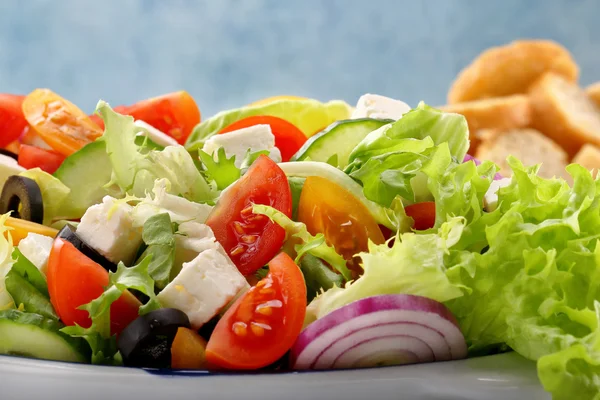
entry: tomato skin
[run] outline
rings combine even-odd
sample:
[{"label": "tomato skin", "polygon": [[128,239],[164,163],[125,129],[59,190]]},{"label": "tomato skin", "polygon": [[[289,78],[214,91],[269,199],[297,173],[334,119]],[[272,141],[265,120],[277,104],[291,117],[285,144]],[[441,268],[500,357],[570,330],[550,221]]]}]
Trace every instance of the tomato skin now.
[{"label": "tomato skin", "polygon": [[64,161],[66,157],[61,154],[54,151],[46,150],[33,146],[22,144],[21,143],[18,155],[18,164],[27,169],[32,169],[38,167],[49,174],[53,174]]},{"label": "tomato skin", "polygon": [[292,259],[286,253],[279,253],[269,264],[269,274],[236,301],[219,321],[208,342],[206,350],[206,359],[210,365],[228,369],[257,369],[270,365],[282,357],[291,347],[302,330],[306,311],[306,287],[302,273]]},{"label": "tomato skin", "polygon": [[285,174],[277,164],[265,155],[261,155],[252,165],[246,174],[225,191],[208,217],[206,223],[213,231],[217,240],[223,247],[241,273],[246,276],[251,274],[264,265],[279,251],[285,238],[285,230],[270,220],[266,216],[252,214],[252,204],[262,204],[271,206],[290,217],[292,210],[292,200],[291,191]]},{"label": "tomato skin", "polygon": [[436,215],[435,202],[423,202],[410,205],[405,207],[405,211],[408,216],[414,219],[413,230],[426,230],[434,227]]},{"label": "tomato skin", "polygon": [[[175,139],[179,144],[184,145],[188,137],[191,133],[193,129],[201,120],[201,114],[196,102],[190,94],[185,91],[179,91],[147,99],[128,106],[122,105],[114,107],[114,111],[124,115],[128,115],[132,116],[137,120],[141,120]],[[98,116],[94,115],[92,118],[100,127],[105,128],[102,119]]]},{"label": "tomato skin", "polygon": [[176,369],[205,369],[209,366],[206,361],[206,356],[205,352],[207,343],[205,339],[200,336],[197,332],[184,327],[180,327],[171,346],[171,368]]},{"label": "tomato skin", "polygon": [[385,243],[385,239],[379,226],[366,207],[349,192],[344,188],[324,178],[313,176],[306,178],[300,197],[298,208],[298,221],[303,222],[311,234],[323,233],[327,242],[335,248],[337,252],[349,262],[348,266],[352,271],[355,278],[361,273],[361,268],[353,257],[361,251],[368,251],[368,239],[377,244]]},{"label": "tomato skin", "polygon": [[22,111],[22,104],[25,97],[24,95],[0,94],[0,148],[4,148],[14,141],[19,138],[27,126],[27,122]]},{"label": "tomato skin", "polygon": [[251,116],[235,122],[226,127],[219,132],[221,134],[256,125],[263,124],[270,125],[272,133],[275,137],[275,146],[280,150],[283,162],[289,161],[294,154],[300,149],[307,139],[303,132],[294,125],[284,119],[272,116]]},{"label": "tomato skin", "polygon": [[51,148],[67,157],[102,135],[102,131],[85,113],[72,103],[53,92],[47,89],[36,89],[24,98],[22,105],[22,110],[25,118],[29,124],[37,133]]},{"label": "tomato skin", "polygon": [[[91,327],[91,320],[87,311],[79,309],[80,306],[86,304],[100,296],[109,282],[108,272],[101,266],[84,255],[69,242],[61,238],[56,238],[48,260],[47,278],[50,300],[64,325],[79,325],[85,328]],[[110,308],[111,320],[111,334],[118,334],[130,323],[138,317],[138,313],[141,303],[130,292],[125,291],[118,300],[113,303]]]}]

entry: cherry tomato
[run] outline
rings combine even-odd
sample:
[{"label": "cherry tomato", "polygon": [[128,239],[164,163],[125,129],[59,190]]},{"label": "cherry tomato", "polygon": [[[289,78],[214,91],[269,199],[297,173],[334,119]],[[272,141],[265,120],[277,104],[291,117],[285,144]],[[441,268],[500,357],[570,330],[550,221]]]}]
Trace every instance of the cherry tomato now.
[{"label": "cherry tomato", "polygon": [[[184,91],[179,91],[141,101],[129,106],[120,106],[114,107],[114,111],[124,115],[129,115],[134,117],[134,119],[143,121],[177,140],[177,142],[183,145],[194,128],[201,121],[201,116],[200,111],[193,97]],[[100,117],[94,116],[93,120],[102,127],[104,126]]]},{"label": "cherry tomato", "polygon": [[58,230],[47,226],[18,218],[8,217],[6,221],[5,220],[5,225],[13,228],[10,232],[14,245],[16,245],[30,233],[35,233],[46,236],[53,237],[53,238],[58,234]]},{"label": "cherry tomato", "polygon": [[291,348],[302,328],[306,311],[306,287],[303,276],[299,268],[287,254],[281,253],[269,263],[269,274],[235,302],[219,321],[209,340],[206,350],[207,361],[212,365],[229,369],[258,369],[271,364],[279,359]]},{"label": "cherry tomato", "polygon": [[242,119],[231,124],[220,131],[221,134],[252,126],[262,124],[270,125],[272,133],[275,137],[275,145],[280,151],[284,162],[289,161],[294,154],[298,151],[307,140],[307,138],[301,130],[286,120],[272,116],[252,116],[247,118]]},{"label": "cherry tomato", "polygon": [[64,161],[66,157],[59,153],[50,150],[46,150],[33,146],[21,144],[18,156],[18,164],[27,169],[32,169],[38,167],[49,174],[53,174]]},{"label": "cherry tomato", "polygon": [[382,244],[385,240],[379,226],[366,207],[349,192],[344,188],[324,178],[311,176],[306,179],[302,190],[298,207],[298,221],[303,222],[311,234],[323,233],[327,242],[334,247],[339,254],[349,261],[348,266],[356,277],[362,271],[354,257],[357,253],[368,250],[368,239],[377,244]]},{"label": "cherry tomato", "polygon": [[68,156],[102,135],[103,131],[93,122],[89,118],[85,113],[72,103],[47,89],[36,89],[25,97],[22,106],[23,114],[30,125],[48,145],[61,154]]},{"label": "cherry tomato", "polygon": [[207,343],[205,339],[200,336],[197,332],[184,327],[179,327],[171,348],[171,367],[174,369],[206,369],[207,365],[205,351]]},{"label": "cherry tomato", "polygon": [[290,217],[292,210],[292,200],[290,188],[285,174],[277,164],[265,155],[261,155],[252,165],[244,176],[225,191],[207,219],[206,224],[211,227],[217,240],[224,248],[241,273],[245,275],[250,275],[269,261],[280,249],[285,238],[285,230],[265,216],[252,213],[252,204],[262,204],[271,206]]},{"label": "cherry tomato", "polygon": [[0,94],[0,148],[4,148],[13,141],[19,138],[27,126],[27,122],[23,114],[22,107],[22,103],[25,96],[21,95],[4,94]]},{"label": "cherry tomato", "polygon": [[[87,257],[77,249],[69,242],[57,237],[53,245],[48,262],[47,277],[48,289],[51,302],[63,323],[67,325],[77,324],[85,328],[91,327],[91,320],[87,311],[78,308],[99,297],[109,283],[109,274],[104,268]],[[130,292],[126,291],[111,306],[110,310],[111,328],[111,334],[118,334],[130,323],[138,317],[138,311],[141,304]]]},{"label": "cherry tomato", "polygon": [[423,203],[418,203],[405,207],[405,211],[408,217],[412,217],[414,221],[413,229],[418,230],[425,230],[434,227],[436,215],[435,204],[434,202],[421,202]]}]

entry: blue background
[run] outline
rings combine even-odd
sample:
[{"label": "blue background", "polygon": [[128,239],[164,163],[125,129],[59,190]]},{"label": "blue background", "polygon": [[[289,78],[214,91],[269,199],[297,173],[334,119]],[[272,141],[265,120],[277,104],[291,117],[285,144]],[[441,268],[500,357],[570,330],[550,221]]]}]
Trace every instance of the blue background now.
[{"label": "blue background", "polygon": [[340,98],[354,104],[358,96],[366,92],[383,94],[404,100],[414,105],[421,99],[435,106],[444,103],[448,87],[458,71],[485,48],[520,38],[547,38],[559,41],[571,51],[581,67],[581,84],[588,84],[600,79],[600,0],[505,0],[501,1],[453,0],[297,0],[203,0],[120,0],[88,1],[80,0],[0,0],[0,92],[26,93],[37,87],[51,88],[90,112],[100,97],[115,105],[185,88],[195,97],[205,118],[223,109],[240,106],[263,97],[280,94],[296,94],[325,100]]}]

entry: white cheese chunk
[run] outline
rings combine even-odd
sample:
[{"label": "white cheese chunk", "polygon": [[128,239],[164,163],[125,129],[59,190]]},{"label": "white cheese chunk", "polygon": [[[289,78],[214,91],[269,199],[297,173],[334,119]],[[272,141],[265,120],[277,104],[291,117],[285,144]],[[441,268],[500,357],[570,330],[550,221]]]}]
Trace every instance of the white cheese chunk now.
[{"label": "white cheese chunk", "polygon": [[511,178],[502,178],[504,179],[496,180],[492,181],[488,190],[484,196],[483,202],[484,204],[484,209],[489,212],[493,212],[497,208],[498,204],[498,192],[500,188],[509,186],[511,182]]},{"label": "white cheese chunk", "polygon": [[269,125],[264,124],[261,124],[229,132],[225,134],[218,134],[211,137],[205,142],[202,150],[207,153],[216,156],[217,150],[223,146],[227,157],[235,156],[235,164],[239,169],[249,149],[252,153],[266,150],[270,152],[268,156],[276,162],[281,162],[281,154],[279,150],[275,145],[275,138]]},{"label": "white cheese chunk", "polygon": [[26,170],[26,169],[19,165],[17,161],[12,157],[0,154],[0,186],[3,186],[10,176],[17,175]]},{"label": "white cheese chunk", "polygon": [[30,232],[26,237],[19,242],[18,248],[21,253],[45,275],[47,270],[47,266],[48,260],[54,239],[51,237]]},{"label": "white cheese chunk", "polygon": [[137,136],[147,136],[151,140],[157,144],[163,146],[178,146],[179,144],[175,139],[145,122],[141,120],[135,120],[134,125],[139,128],[139,132],[137,132]]},{"label": "white cheese chunk", "polygon": [[357,105],[352,115],[352,119],[364,118],[383,119],[390,119],[397,120],[401,118],[403,114],[407,113],[412,108],[404,102],[380,95],[370,94],[365,94],[359,98]]},{"label": "white cheese chunk", "polygon": [[109,196],[105,196],[102,203],[94,205],[87,210],[81,219],[81,221],[77,228],[76,232],[80,238],[109,260],[115,263],[121,261],[126,265],[131,265],[138,249],[142,242],[141,232],[141,228],[134,226],[132,216],[132,207]]},{"label": "white cheese chunk", "polygon": [[200,253],[190,262],[184,264],[181,272],[156,296],[162,306],[179,309],[187,314],[193,329],[198,329],[221,311],[239,292],[247,287],[247,281],[228,257],[218,250],[211,248]]}]

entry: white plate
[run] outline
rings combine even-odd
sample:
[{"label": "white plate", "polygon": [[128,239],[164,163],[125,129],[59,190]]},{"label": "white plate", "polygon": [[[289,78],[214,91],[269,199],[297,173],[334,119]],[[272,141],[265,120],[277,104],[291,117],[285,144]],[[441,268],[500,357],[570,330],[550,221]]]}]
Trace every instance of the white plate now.
[{"label": "white plate", "polygon": [[434,400],[440,399],[471,400],[551,399],[539,384],[534,363],[526,360],[514,353],[450,362],[356,370],[294,373],[242,374],[211,374],[204,372],[185,371],[172,373],[128,368],[91,366],[0,356],[0,400],[40,399],[47,400],[68,400],[72,399],[99,400],[135,400],[216,399],[306,400],[317,399],[366,399],[370,400],[407,399]]}]

